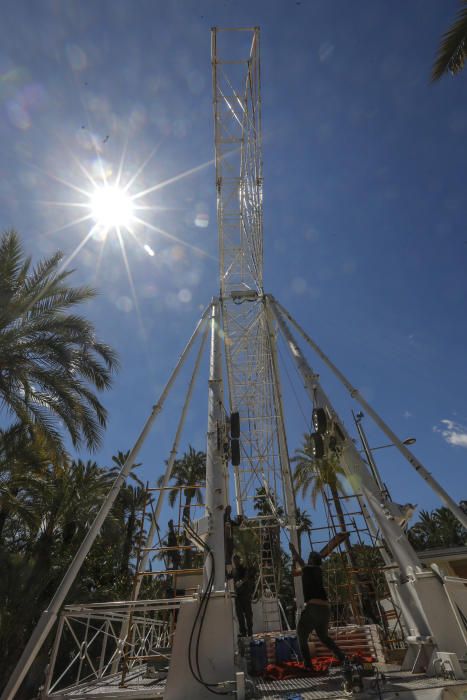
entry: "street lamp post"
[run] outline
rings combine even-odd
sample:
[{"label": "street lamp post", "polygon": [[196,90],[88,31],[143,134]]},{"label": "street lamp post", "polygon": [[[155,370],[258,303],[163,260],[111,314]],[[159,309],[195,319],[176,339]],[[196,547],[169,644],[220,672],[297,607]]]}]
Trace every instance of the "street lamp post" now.
[{"label": "street lamp post", "polygon": [[[365,453],[370,469],[375,480],[382,495],[391,501],[391,497],[387,487],[382,480],[372,453],[376,450],[394,447],[393,443],[372,448],[370,448],[367,437],[363,429],[361,421],[364,415],[361,411],[356,416],[352,410],[353,417],[360,438],[364,453]],[[407,445],[411,445],[416,442],[416,438],[410,437],[404,440],[402,444]]]},{"label": "street lamp post", "polygon": [[[412,437],[410,437],[403,440],[402,444],[407,445],[412,445],[416,443],[416,438]],[[392,447],[394,447],[394,446],[393,442],[389,444],[370,448],[372,452],[376,450]]]}]

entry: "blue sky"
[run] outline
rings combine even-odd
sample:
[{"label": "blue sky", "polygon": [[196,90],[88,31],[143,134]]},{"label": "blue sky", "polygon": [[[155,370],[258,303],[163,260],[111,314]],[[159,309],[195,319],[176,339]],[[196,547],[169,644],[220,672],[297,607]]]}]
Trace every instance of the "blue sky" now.
[{"label": "blue sky", "polygon": [[[140,245],[128,235],[123,239],[135,290],[130,285],[117,238],[91,239],[72,260],[75,281],[95,284],[101,294],[85,311],[96,324],[100,337],[119,351],[123,367],[105,401],[111,417],[98,462],[109,465],[111,454],[130,448],[203,309],[218,288],[210,50],[210,26],[261,26],[265,190],[265,287],[288,308],[401,437],[416,436],[414,452],[457,500],[466,497],[467,418],[466,365],[467,327],[467,232],[465,226],[465,141],[467,133],[467,73],[430,85],[430,71],[440,37],[454,17],[458,4],[455,0],[329,2],[281,0],[263,2],[236,0],[31,2],[3,0],[0,33],[0,228],[16,227],[35,259],[59,248],[69,257],[91,229],[89,222],[72,224],[83,209],[59,204],[83,202],[83,196],[72,187],[92,189],[82,169],[99,177],[99,158],[111,180],[125,152],[122,179],[128,181],[152,152],[152,156],[130,190],[140,192],[204,164],[201,168],[146,195],[146,221],[178,238],[179,242],[142,225],[135,229]],[[382,472],[396,499],[430,509],[439,506],[438,499],[390,448],[379,453]],[[183,395],[185,373],[142,454],[141,478],[153,481],[169,451]],[[290,452],[299,444],[308,410],[293,368],[288,367],[296,392],[284,376]],[[183,442],[204,450],[207,400],[204,371]],[[352,403],[318,361],[312,361],[349,428]],[[367,421],[366,426],[373,446],[387,442]]]}]

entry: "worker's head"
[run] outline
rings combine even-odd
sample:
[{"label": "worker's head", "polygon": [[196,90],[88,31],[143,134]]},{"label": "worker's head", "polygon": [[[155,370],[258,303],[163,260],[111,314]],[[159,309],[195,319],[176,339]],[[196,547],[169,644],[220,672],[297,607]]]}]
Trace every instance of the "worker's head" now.
[{"label": "worker's head", "polygon": [[322,562],[321,555],[317,552],[311,551],[308,558],[308,564],[314,566],[320,566]]},{"label": "worker's head", "polygon": [[236,567],[240,564],[241,560],[239,555],[235,554],[237,555],[234,555],[232,560],[235,567]]},{"label": "worker's head", "polygon": [[171,518],[168,522],[168,525],[169,529],[173,529],[174,525],[173,521]]}]

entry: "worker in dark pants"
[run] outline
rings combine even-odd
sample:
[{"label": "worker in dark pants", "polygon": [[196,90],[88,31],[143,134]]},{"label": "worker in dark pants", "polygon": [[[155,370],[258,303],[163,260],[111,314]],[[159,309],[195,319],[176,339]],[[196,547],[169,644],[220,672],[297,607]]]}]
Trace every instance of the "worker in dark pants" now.
[{"label": "worker in dark pants", "polygon": [[175,532],[173,520],[172,519],[168,521],[167,548],[169,548],[168,555],[168,559],[171,566],[172,570],[179,570],[181,561],[181,556],[179,550],[177,549],[178,545],[178,540],[176,532]]},{"label": "worker in dark pants", "polygon": [[235,608],[239,626],[239,637],[251,636],[253,627],[253,617],[251,597],[250,583],[248,579],[248,569],[242,564],[239,555],[233,555],[233,567],[232,574],[236,596],[235,601]]},{"label": "worker in dark pants", "polygon": [[306,566],[292,543],[290,547],[295,565],[295,571],[301,573],[302,577],[305,607],[301,614],[297,627],[297,635],[301,653],[305,667],[311,669],[312,667],[308,641],[309,636],[314,630],[322,643],[342,662],[346,661],[346,656],[329,635],[328,631],[330,611],[326,592],[323,585],[323,581],[320,555],[315,552],[311,552]]}]

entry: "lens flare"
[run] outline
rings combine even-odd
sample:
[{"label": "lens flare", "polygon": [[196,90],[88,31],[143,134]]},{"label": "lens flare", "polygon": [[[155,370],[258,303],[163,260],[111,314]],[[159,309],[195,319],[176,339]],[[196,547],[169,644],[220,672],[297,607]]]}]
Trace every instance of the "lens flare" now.
[{"label": "lens flare", "polygon": [[132,200],[125,190],[117,186],[106,185],[97,188],[92,195],[90,202],[91,214],[96,224],[100,227],[108,229],[120,227],[126,228],[131,225],[134,218],[134,210]]}]

